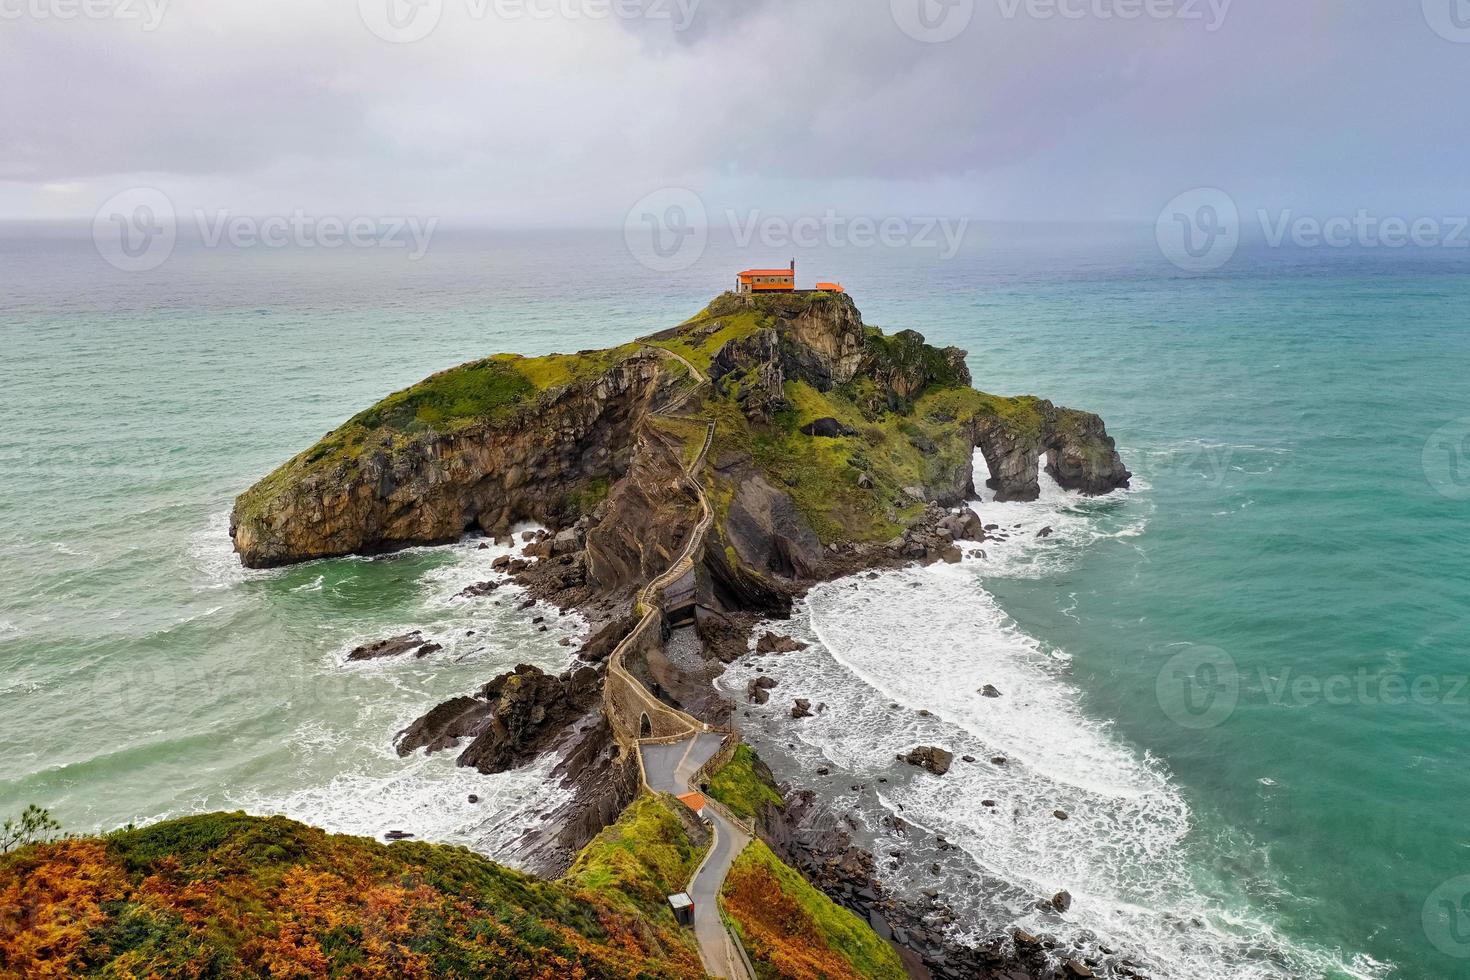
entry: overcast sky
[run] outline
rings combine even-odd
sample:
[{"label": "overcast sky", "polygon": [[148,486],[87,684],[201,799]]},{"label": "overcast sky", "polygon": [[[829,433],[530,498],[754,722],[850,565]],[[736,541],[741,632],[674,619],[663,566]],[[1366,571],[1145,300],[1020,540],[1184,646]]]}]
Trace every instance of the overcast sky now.
[{"label": "overcast sky", "polygon": [[760,208],[775,213],[937,214],[1020,220],[1152,220],[1166,201],[1189,187],[1221,186],[1244,206],[1323,213],[1463,214],[1470,210],[1470,2],[1461,0],[678,0],[0,0],[0,218],[88,217],[113,193],[139,185],[161,188],[182,207],[252,213],[419,214],[490,225],[617,226],[638,199],[664,186],[693,188],[712,210]]}]

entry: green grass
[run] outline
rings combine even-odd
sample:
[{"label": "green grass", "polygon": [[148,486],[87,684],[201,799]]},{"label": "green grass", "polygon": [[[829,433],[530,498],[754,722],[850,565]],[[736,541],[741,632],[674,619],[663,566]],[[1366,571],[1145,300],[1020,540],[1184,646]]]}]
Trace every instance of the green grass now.
[{"label": "green grass", "polygon": [[707,848],[694,843],[674,807],[681,806],[676,801],[644,793],[625,810],[618,820],[585,847],[562,881],[572,888],[589,891],[612,904],[657,920],[662,926],[675,923],[666,896],[685,890]]},{"label": "green grass", "polygon": [[[818,975],[846,975],[875,980],[902,980],[907,975],[895,950],[875,933],[867,923],[848,910],[837,905],[757,840],[744,850],[733,865],[724,892],[726,910],[755,965],[760,980]],[[846,969],[819,969],[823,964]]]},{"label": "green grass", "polygon": [[784,799],[769,780],[769,774],[752,748],[742,743],[737,748],[731,760],[714,773],[709,784],[709,794],[723,804],[732,812],[743,818],[754,819],[758,817],[763,806],[768,805],[784,809]]}]

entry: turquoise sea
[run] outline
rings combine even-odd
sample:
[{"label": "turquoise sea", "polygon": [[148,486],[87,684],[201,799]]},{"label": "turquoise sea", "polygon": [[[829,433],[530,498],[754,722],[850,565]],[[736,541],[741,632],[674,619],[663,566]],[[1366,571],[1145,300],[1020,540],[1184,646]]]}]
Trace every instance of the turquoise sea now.
[{"label": "turquoise sea", "polygon": [[[1071,924],[1141,951],[1157,976],[1470,977],[1470,771],[1462,741],[1470,732],[1470,268],[1457,252],[1245,249],[1219,273],[1177,271],[1152,248],[1152,229],[975,226],[953,259],[921,248],[815,248],[796,254],[802,276],[844,281],[870,323],[966,348],[977,386],[1001,393],[1031,392],[1102,414],[1138,480],[1126,496],[1093,502],[1051,493],[1035,505],[976,504],[983,517],[1026,530],[963,568],[818,589],[793,625],[817,643],[782,683],[828,694],[844,725],[777,734],[775,718],[753,719],[752,736],[787,775],[821,759],[868,776],[891,764],[889,704],[931,709],[935,736],[1006,749],[1017,762],[1009,783],[958,780],[932,800],[915,784],[890,791],[921,824],[926,810],[986,873],[1033,890],[1068,886],[1078,899]],[[617,232],[439,233],[422,261],[393,252],[180,248],[160,269],[132,275],[109,268],[71,228],[7,227],[0,238],[0,813],[38,802],[77,832],[214,808],[274,811],[364,835],[399,828],[500,854],[555,794],[544,765],[494,780],[460,771],[448,759],[396,759],[391,734],[429,706],[522,661],[559,668],[581,622],[557,616],[544,634],[513,606],[455,600],[495,556],[467,545],[264,572],[241,571],[230,553],[226,515],[235,494],[357,410],[437,369],[500,350],[536,353],[610,345],[679,322],[726,286],[737,269],[787,260],[715,240],[693,268],[661,274],[636,263]],[[446,641],[445,653],[408,663],[346,665],[350,646],[412,627]],[[995,829],[975,802],[981,793],[1067,801],[1073,820]],[[991,676],[1007,694],[988,717],[952,696]],[[1025,904],[1015,896],[973,909],[976,919]],[[851,801],[871,819],[883,795]]]}]

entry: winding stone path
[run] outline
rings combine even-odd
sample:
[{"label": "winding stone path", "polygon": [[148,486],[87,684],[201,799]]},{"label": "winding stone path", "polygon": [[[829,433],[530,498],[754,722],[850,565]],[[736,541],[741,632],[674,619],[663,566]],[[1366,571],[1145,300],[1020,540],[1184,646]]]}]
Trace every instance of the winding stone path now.
[{"label": "winding stone path", "polygon": [[[686,735],[636,741],[644,782],[651,790],[678,796],[697,790],[695,783],[700,769],[720,752],[727,740],[736,737],[732,732],[712,730],[709,725],[657,699],[623,667],[622,659],[627,650],[662,619],[661,592],[689,573],[713,521],[713,510],[697,475],[703,466],[713,440],[716,424],[710,419],[701,450],[685,470],[684,478],[699,500],[701,515],[682,551],[666,571],[646,584],[638,593],[634,610],[643,612],[639,622],[608,659],[609,683],[620,683],[649,713],[674,722]],[[705,969],[711,976],[739,980],[754,980],[721,917],[718,897],[728,872],[750,838],[718,803],[708,799],[704,814],[714,833],[710,848],[687,888],[695,904],[695,935]],[[661,355],[680,361],[697,383],[658,412],[667,415],[683,407],[708,380],[689,360],[671,350],[653,347]]]}]

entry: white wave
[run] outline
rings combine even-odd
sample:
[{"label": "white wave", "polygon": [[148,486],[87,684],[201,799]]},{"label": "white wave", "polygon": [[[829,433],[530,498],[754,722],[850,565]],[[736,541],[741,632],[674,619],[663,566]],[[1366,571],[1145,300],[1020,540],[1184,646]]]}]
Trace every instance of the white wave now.
[{"label": "white wave", "polygon": [[[252,813],[279,814],[338,833],[381,838],[393,829],[410,833],[418,840],[467,846],[491,858],[510,860],[513,846],[522,833],[538,825],[540,815],[564,801],[568,792],[550,775],[559,759],[548,754],[526,769],[490,776],[455,765],[453,752],[427,756],[419,755],[387,764],[367,764],[317,785],[308,786],[279,796],[230,796],[231,803]],[[468,802],[471,795],[478,796],[478,803]],[[329,741],[321,749],[333,748]]]},{"label": "white wave", "polygon": [[[829,583],[814,588],[789,622],[768,625],[812,644],[800,654],[750,658],[734,666],[718,683],[734,697],[761,671],[779,681],[769,704],[749,707],[748,734],[779,768],[809,783],[818,767],[843,770],[829,779],[838,786],[836,807],[854,810],[874,853],[905,852],[884,874],[912,894],[936,884],[967,918],[955,925],[958,934],[975,940],[1012,925],[1130,951],[1155,977],[1259,979],[1319,975],[1383,976],[1382,966],[1294,946],[1272,932],[1268,921],[1200,891],[1192,859],[1191,809],[1162,764],[1122,742],[1108,724],[1088,716],[1081,693],[1068,677],[1069,657],[1022,631],[984,586],[985,577],[1043,577],[1066,569],[1094,542],[1142,536],[1148,507],[1136,493],[1105,502],[1067,493],[1045,476],[1040,500],[997,505],[990,493],[972,505],[987,524],[998,524],[1009,539],[984,541],[985,558]],[[917,835],[894,832],[882,819],[892,813],[959,848],[986,880],[981,888],[941,849],[926,855]],[[955,766],[941,779],[895,762],[895,756],[925,743],[954,752]],[[1037,911],[1036,904],[1065,888],[1075,901],[1067,916]],[[826,706],[816,717],[793,723],[788,709],[795,696]],[[1003,695],[988,699],[979,692],[989,683]]]}]

